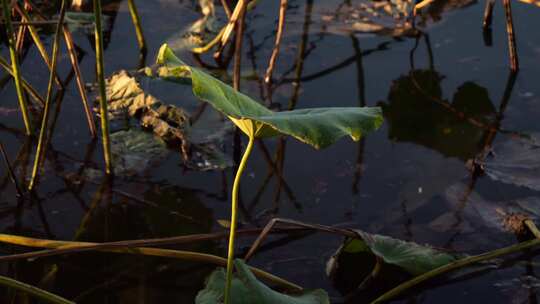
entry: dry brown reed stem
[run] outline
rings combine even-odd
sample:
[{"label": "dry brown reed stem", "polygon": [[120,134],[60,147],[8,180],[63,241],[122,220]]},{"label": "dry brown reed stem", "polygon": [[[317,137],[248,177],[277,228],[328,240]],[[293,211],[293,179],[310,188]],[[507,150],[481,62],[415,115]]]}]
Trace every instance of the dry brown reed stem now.
[{"label": "dry brown reed stem", "polygon": [[74,45],[72,36],[67,26],[64,23],[63,28],[64,37],[66,44],[69,56],[73,69],[75,73],[77,86],[79,91],[87,122],[92,138],[96,138],[97,135],[94,118],[92,112],[89,107],[89,104],[84,81],[79,65],[76,53],[75,45]]},{"label": "dry brown reed stem", "polygon": [[[35,252],[0,257],[0,261],[16,260],[23,258],[35,258],[67,253],[83,252],[93,250],[118,253],[133,254],[181,259],[198,262],[214,264],[220,266],[225,266],[227,261],[223,258],[215,255],[186,251],[165,249],[148,247],[133,247],[133,242],[137,242],[141,243],[146,240],[102,243],[76,242],[39,239],[4,234],[0,234],[0,242],[28,247],[41,248],[48,248],[51,250],[42,250]],[[267,281],[287,288],[292,290],[301,291],[301,287],[257,268],[250,267],[250,270],[258,277]],[[152,244],[150,239],[146,241],[146,244]],[[125,244],[128,242],[132,242],[132,244]]]},{"label": "dry brown reed stem", "polygon": [[423,0],[415,5],[413,9],[413,16],[416,16],[419,10],[427,6],[435,1],[436,0]]},{"label": "dry brown reed stem", "polygon": [[[240,10],[241,14],[238,19],[236,29],[236,34],[234,59],[233,76],[233,86],[236,91],[240,90],[241,69],[242,51],[244,31],[245,21],[245,7]],[[244,2],[243,5],[246,6],[246,2]]]},{"label": "dry brown reed stem", "polygon": [[231,17],[231,9],[229,5],[228,0],[221,0],[221,3],[224,10],[229,20]]},{"label": "dry brown reed stem", "polygon": [[484,13],[483,18],[483,22],[482,27],[484,31],[489,30],[491,27],[492,23],[493,9],[494,9],[495,1],[493,0],[490,0],[486,1]]},{"label": "dry brown reed stem", "polygon": [[[35,45],[48,68],[50,72],[54,73],[55,81],[59,87],[63,87],[63,86],[58,76],[55,71],[53,71],[50,58],[47,53],[47,51],[41,40],[41,39],[37,30],[34,25],[28,24],[24,26],[28,29],[28,30],[33,40]],[[21,17],[24,22],[30,22],[32,21],[30,16],[26,10],[26,4],[24,8],[20,7],[20,5],[15,2],[14,7],[17,12]]]},{"label": "dry brown reed stem", "polygon": [[311,224],[293,220],[281,218],[275,218],[270,220],[258,237],[254,242],[248,252],[244,258],[247,262],[254,254],[260,246],[264,240],[276,225],[280,223],[294,226],[304,228],[335,234],[341,235],[352,238],[358,238],[358,234],[351,230],[322,225],[316,224]]},{"label": "dry brown reed stem", "polygon": [[55,33],[53,45],[51,68],[45,105],[42,118],[41,127],[39,134],[38,144],[33,167],[32,172],[31,179],[29,183],[28,189],[32,190],[37,181],[42,157],[45,153],[46,145],[46,136],[48,123],[48,119],[50,114],[50,107],[53,95],[53,84],[56,74],[55,72],[58,60],[59,44],[63,28],[62,24],[64,19],[66,6],[66,0],[62,0],[61,4],[59,20]]},{"label": "dry brown reed stem", "polygon": [[26,35],[27,26],[20,26],[18,29],[16,37],[16,46],[15,48],[18,55],[21,56],[23,50],[24,44],[24,42]]},{"label": "dry brown reed stem", "polygon": [[226,45],[236,26],[237,26],[237,22],[241,17],[244,13],[247,7],[247,0],[239,0],[236,5],[227,25],[223,30],[223,33],[220,38],[221,45],[217,52],[214,55],[214,57],[220,57],[221,53]]},{"label": "dry brown reed stem", "polygon": [[[33,88],[21,75],[21,79],[22,85],[26,92],[36,101],[39,106],[44,106],[45,102],[45,101],[38,92],[35,88]],[[7,72],[14,77],[15,75],[10,65],[5,58],[4,58],[0,56],[0,66]]]},{"label": "dry brown reed stem", "polygon": [[10,179],[14,185],[15,188],[18,196],[22,198],[23,194],[16,177],[14,172],[9,161],[9,159],[2,143],[0,141],[0,152],[2,155],[7,172]]},{"label": "dry brown reed stem", "polygon": [[267,84],[271,83],[273,71],[279,54],[280,48],[285,22],[286,12],[288,4],[288,0],[280,0],[280,6],[279,17],[277,33],[276,34],[276,38],[274,46],[264,80]]},{"label": "dry brown reed stem", "polygon": [[504,7],[506,20],[506,25],[508,41],[509,53],[510,63],[510,67],[512,71],[517,72],[519,69],[519,64],[517,52],[516,41],[512,16],[512,13],[510,0],[503,0]]},{"label": "dry brown reed stem", "polygon": [[23,91],[23,87],[21,79],[21,73],[20,69],[18,56],[15,47],[15,39],[13,29],[11,22],[11,10],[8,4],[8,0],[2,0],[2,5],[3,15],[5,23],[5,28],[9,47],[11,62],[19,104],[23,118],[25,129],[27,135],[31,135],[33,133],[28,108],[26,97]]}]

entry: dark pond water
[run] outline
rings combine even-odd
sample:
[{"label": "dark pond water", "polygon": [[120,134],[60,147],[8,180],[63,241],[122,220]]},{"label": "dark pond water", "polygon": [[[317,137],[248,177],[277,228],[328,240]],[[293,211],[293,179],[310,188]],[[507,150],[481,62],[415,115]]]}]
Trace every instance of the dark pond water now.
[{"label": "dark pond water", "polygon": [[[466,163],[492,146],[495,162],[499,147],[513,146],[522,137],[532,137],[540,131],[540,88],[537,81],[540,70],[540,7],[513,1],[514,18],[521,69],[516,78],[510,78],[502,2],[495,5],[492,47],[484,44],[481,27],[484,2],[456,3],[443,1],[432,7],[433,20],[423,30],[427,35],[417,38],[351,33],[346,22],[339,23],[330,17],[339,7],[359,5],[360,1],[290,0],[286,32],[276,70],[272,101],[276,108],[328,106],[382,106],[386,120],[382,128],[357,143],[345,139],[320,152],[292,140],[271,139],[264,142],[272,158],[282,163],[283,183],[273,175],[260,147],[255,149],[243,181],[241,220],[245,227],[262,226],[273,216],[329,225],[341,225],[472,254],[516,243],[515,235],[500,230],[482,213],[484,206],[507,205],[517,200],[533,200],[540,197],[534,150],[528,154],[531,173],[508,179],[496,179],[490,174],[472,177]],[[111,188],[99,174],[87,174],[93,168],[102,168],[101,145],[89,137],[75,81],[72,77],[66,90],[35,198],[17,202],[15,190],[3,170],[0,185],[0,232],[59,240],[108,241],[172,236],[224,230],[217,221],[229,218],[228,186],[232,184],[233,169],[198,172],[184,169],[179,153],[173,153],[134,175],[116,177]],[[46,288],[80,303],[191,303],[213,267],[168,259],[97,253],[86,253],[1,264],[3,274]],[[536,252],[509,257],[500,267],[415,290],[402,301],[413,303],[487,302],[492,303],[536,303],[540,280]],[[343,240],[338,236],[320,234],[272,237],[250,263],[308,288],[325,288],[335,303],[343,303],[345,294],[358,278],[334,282],[325,275],[325,263]],[[242,67],[242,91],[262,100],[267,97],[260,81],[272,49],[279,1],[263,1],[248,15]],[[152,64],[160,44],[179,35],[179,31],[201,17],[194,0],[137,1],[149,47],[146,64]],[[6,82],[0,92],[0,137],[20,179],[28,180],[37,140],[26,139],[19,115],[13,82]],[[126,0],[105,6],[112,16],[105,54],[107,75],[122,69],[133,70],[141,65]],[[44,92],[48,73],[35,47],[28,47],[22,64],[24,76]],[[80,31],[73,34],[81,55],[80,62],[86,82],[94,82],[93,38]],[[149,85],[163,100],[183,106],[188,90],[175,91],[166,85]],[[218,241],[172,247],[225,255],[225,243]],[[62,80],[70,76],[69,60],[63,48],[59,68]],[[3,292],[2,303],[27,303],[23,296]],[[224,140],[224,151],[232,157],[233,139],[229,133]],[[240,252],[245,252],[253,238],[240,239]],[[178,54],[193,65],[197,62],[187,51]],[[42,283],[43,277],[57,266],[53,280]],[[20,252],[20,248],[1,246],[2,253]],[[347,303],[367,302],[361,296]],[[210,56],[203,56],[203,61],[213,63]],[[449,10],[439,17],[439,9]]]}]

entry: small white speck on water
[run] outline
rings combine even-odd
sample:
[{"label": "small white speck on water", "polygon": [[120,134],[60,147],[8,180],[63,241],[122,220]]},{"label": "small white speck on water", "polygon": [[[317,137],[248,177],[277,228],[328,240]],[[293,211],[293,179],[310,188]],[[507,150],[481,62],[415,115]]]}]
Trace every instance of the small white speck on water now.
[{"label": "small white speck on water", "polygon": [[423,190],[423,188],[421,187],[418,188],[418,193],[421,194],[422,194]]}]

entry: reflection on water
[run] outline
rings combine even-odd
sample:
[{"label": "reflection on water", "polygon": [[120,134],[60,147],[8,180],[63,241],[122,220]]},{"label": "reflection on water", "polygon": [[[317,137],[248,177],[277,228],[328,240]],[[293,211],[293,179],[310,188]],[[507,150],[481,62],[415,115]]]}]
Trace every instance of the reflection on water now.
[{"label": "reflection on water", "polygon": [[[378,102],[383,108],[387,128],[354,144],[345,140],[328,150],[313,152],[283,139],[259,141],[241,191],[242,224],[252,226],[263,226],[269,218],[277,216],[327,224],[345,223],[360,228],[369,227],[422,243],[480,251],[505,242],[514,243],[507,234],[499,244],[486,243],[497,231],[464,229],[471,203],[476,192],[502,203],[509,197],[536,197],[538,193],[515,187],[504,191],[488,177],[469,173],[464,163],[479,163],[501,142],[527,132],[540,131],[537,122],[538,106],[519,97],[524,90],[537,97],[540,93],[532,82],[540,69],[537,63],[540,40],[532,33],[516,28],[524,68],[520,75],[507,75],[504,30],[494,25],[494,46],[485,49],[480,28],[483,6],[469,1],[435,1],[419,20],[423,32],[416,39],[373,36],[366,38],[350,28],[335,35],[336,25],[347,24],[341,16],[325,18],[335,12],[345,12],[360,21],[376,24],[380,19],[361,8],[362,1],[336,1],[290,0],[284,41],[271,86],[267,86],[262,80],[275,35],[273,18],[277,16],[278,1],[260,1],[255,12],[248,14],[241,89],[277,110],[302,107],[374,105]],[[71,67],[62,58],[60,75],[66,86],[65,94],[56,94],[53,119],[54,135],[50,142],[39,189],[35,195],[17,201],[14,188],[4,170],[0,175],[0,225],[2,232],[53,239],[107,241],[184,235],[222,230],[216,220],[228,218],[228,192],[232,170],[199,172],[184,169],[178,152],[129,177],[118,177],[112,182],[88,174],[102,167],[100,142],[89,141]],[[51,290],[81,303],[191,303],[212,267],[166,259],[99,253],[85,253],[2,264],[2,273]],[[371,263],[352,264],[348,272],[332,281],[324,275],[324,263],[342,240],[302,234],[269,241],[252,262],[309,288],[325,287],[337,303],[362,301],[373,295],[354,291],[360,282],[358,273]],[[502,270],[504,276],[519,278],[527,272],[526,283],[500,282],[496,271],[481,273],[410,297],[411,302],[444,303],[475,299],[497,303],[509,303],[509,289],[530,291],[527,301],[535,303],[536,289],[521,287],[536,280],[534,255],[525,267],[517,262]],[[152,58],[161,43],[201,16],[194,1],[163,0],[138,2]],[[0,105],[0,136],[20,182],[26,182],[37,142],[23,135],[12,82],[3,77]],[[107,32],[107,73],[139,66],[139,56],[125,1],[111,1],[107,7],[111,22]],[[47,75],[32,44],[26,43],[22,56],[24,76],[42,92]],[[73,33],[86,82],[93,82],[93,36],[85,31]],[[226,62],[216,63],[210,55],[195,58],[184,52],[183,59],[216,68],[224,80],[232,79]],[[170,247],[223,255],[223,243],[216,241]],[[530,6],[515,6],[520,22],[536,29],[540,16]],[[186,92],[155,84],[160,99],[181,104]],[[441,204],[441,196],[458,181],[465,185],[455,195],[455,206]],[[2,302],[25,303],[25,296],[2,290]],[[233,154],[232,135],[226,135],[222,149],[229,155]],[[3,253],[21,252],[21,247],[1,246]],[[432,222],[448,228],[437,233],[431,229]],[[493,288],[497,282],[505,286],[503,295]],[[427,63],[427,68],[416,66],[414,60]],[[240,246],[247,246],[252,239],[245,239]],[[202,120],[209,110],[201,109]],[[371,291],[381,286],[375,283]]]},{"label": "reflection on water", "polygon": [[[495,109],[489,97],[486,89],[472,82],[466,82],[456,89],[451,103],[443,100],[443,94],[441,84],[444,78],[434,70],[413,70],[409,75],[400,77],[393,82],[388,97],[388,103],[381,103],[386,120],[389,126],[388,135],[389,139],[393,141],[415,143],[435,150],[448,157],[456,157],[464,161],[474,158],[484,147],[484,130],[468,123],[463,117],[468,117],[487,125],[493,121],[495,114]],[[448,110],[449,106],[453,111]],[[436,101],[445,102],[443,104]]]}]

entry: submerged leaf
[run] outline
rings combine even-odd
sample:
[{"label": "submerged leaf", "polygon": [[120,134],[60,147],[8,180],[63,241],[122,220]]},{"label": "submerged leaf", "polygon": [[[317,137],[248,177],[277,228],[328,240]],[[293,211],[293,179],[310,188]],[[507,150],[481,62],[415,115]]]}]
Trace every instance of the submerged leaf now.
[{"label": "submerged leaf", "polygon": [[231,127],[230,122],[223,122],[221,118],[217,117],[198,119],[195,124],[191,126],[191,116],[182,107],[166,104],[151,94],[142,89],[141,81],[145,79],[143,75],[130,73],[126,71],[121,71],[111,76],[107,81],[106,93],[109,104],[109,117],[123,129],[130,124],[125,121],[126,116],[133,118],[143,127],[150,130],[168,145],[182,151],[185,165],[190,168],[200,170],[224,169],[232,165],[232,161],[219,149],[219,145]]},{"label": "submerged leaf", "polygon": [[161,47],[157,60],[158,64],[166,67],[172,71],[183,71],[190,69],[194,95],[210,104],[215,108],[227,116],[245,133],[249,136],[256,137],[274,136],[280,134],[290,135],[300,141],[311,145],[317,149],[327,147],[342,137],[348,135],[354,140],[359,140],[364,134],[378,129],[383,121],[380,108],[376,107],[351,107],[317,108],[278,112],[271,111],[246,95],[236,91],[230,86],[198,69],[187,66],[175,56],[171,49],[166,44]]},{"label": "submerged leaf", "polygon": [[457,260],[455,255],[423,245],[412,242],[405,241],[382,235],[372,234],[358,230],[355,231],[362,238],[357,242],[363,242],[373,254],[382,259],[386,263],[397,266],[405,270],[412,275],[418,275],[439,267]]},{"label": "submerged leaf", "polygon": [[540,138],[538,134],[532,134],[529,139],[521,138],[513,138],[499,146],[495,148],[495,153],[494,157],[487,160],[483,164],[485,172],[488,176],[494,180],[513,185],[529,188],[533,190],[540,191]]},{"label": "submerged leaf", "polygon": [[457,260],[458,256],[439,250],[412,242],[405,241],[382,235],[376,234],[372,234],[359,230],[355,230],[359,237],[358,239],[347,239],[330,260],[327,271],[328,275],[332,273],[336,270],[331,268],[339,267],[338,262],[339,257],[343,252],[352,253],[367,253],[382,260],[386,264],[396,266],[400,269],[411,275],[416,276],[447,264]]},{"label": "submerged leaf", "polygon": [[[231,304],[276,304],[329,304],[329,298],[325,291],[319,289],[311,291],[306,291],[300,295],[287,295],[275,291],[258,281],[242,260],[236,260],[235,265],[237,272],[232,281],[232,292]],[[197,304],[217,304],[222,303],[225,284],[225,269],[219,268],[211,274],[207,282],[205,289],[201,290],[197,296],[195,302]]]}]

